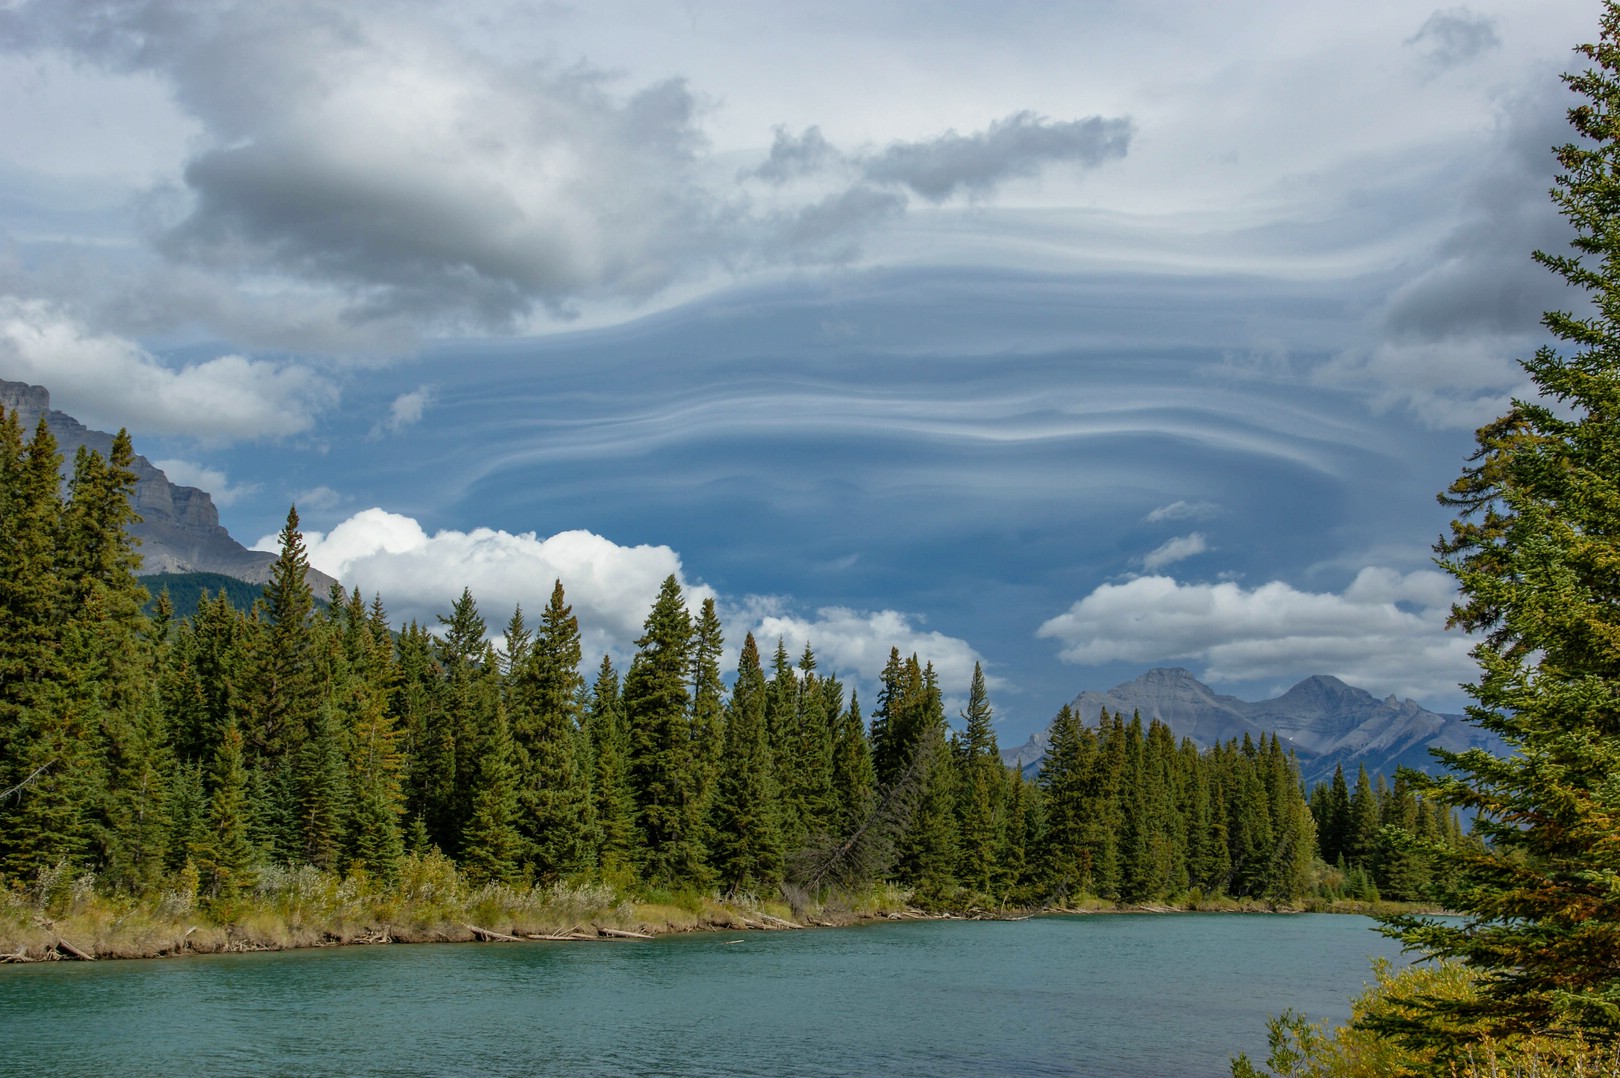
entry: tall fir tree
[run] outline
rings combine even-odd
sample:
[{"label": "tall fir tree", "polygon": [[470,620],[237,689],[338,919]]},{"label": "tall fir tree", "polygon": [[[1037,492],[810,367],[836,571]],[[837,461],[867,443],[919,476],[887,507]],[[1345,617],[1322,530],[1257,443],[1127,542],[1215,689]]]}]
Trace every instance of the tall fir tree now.
[{"label": "tall fir tree", "polygon": [[783,855],[775,775],[765,718],[768,688],[752,633],[745,637],[725,722],[724,748],[711,813],[711,860],[720,884],[730,894],[768,890],[782,881]]},{"label": "tall fir tree", "polygon": [[582,659],[579,627],[559,580],[555,584],[532,648],[510,647],[513,666],[509,677],[512,737],[515,753],[519,831],[525,839],[527,870],[537,879],[547,882],[585,870],[595,861],[594,808],[591,802],[589,776],[582,771],[580,741],[584,737],[582,715],[584,683],[578,668]]},{"label": "tall fir tree", "polygon": [[672,574],[665,580],[637,641],[638,649],[624,683],[623,700],[629,734],[629,778],[637,807],[642,871],[648,879],[659,883],[698,882],[704,878],[704,860],[699,831],[697,778],[692,757],[690,675],[693,626],[678,582]]}]

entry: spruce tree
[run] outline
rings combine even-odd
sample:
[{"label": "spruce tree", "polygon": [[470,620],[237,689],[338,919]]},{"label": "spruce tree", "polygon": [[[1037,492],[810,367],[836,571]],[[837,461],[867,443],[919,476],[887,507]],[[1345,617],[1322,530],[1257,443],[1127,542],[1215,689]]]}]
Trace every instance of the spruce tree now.
[{"label": "spruce tree", "polygon": [[637,809],[643,874],[657,883],[700,882],[704,875],[698,808],[698,781],[692,756],[690,681],[692,624],[678,583],[673,575],[666,579],[644,625],[637,652],[624,682],[623,701],[629,733],[629,778]]},{"label": "spruce tree", "polygon": [[582,707],[585,682],[580,674],[581,651],[579,627],[558,580],[531,648],[517,646],[508,632],[512,669],[508,679],[517,787],[518,826],[526,845],[525,859],[530,874],[545,883],[582,871],[594,862],[594,815],[588,777],[581,769]]},{"label": "spruce tree", "polygon": [[634,800],[629,783],[629,734],[620,697],[618,676],[609,656],[604,655],[591,688],[586,720],[592,767],[592,791],[597,843],[596,861],[602,870],[610,874],[629,874],[638,858],[638,850]]},{"label": "spruce tree", "polygon": [[711,861],[722,887],[729,893],[756,892],[775,887],[782,880],[783,854],[778,812],[778,793],[765,720],[767,686],[752,633],[745,637],[726,718],[724,747],[711,815]]},{"label": "spruce tree", "polygon": [[1434,1035],[1456,1011],[1496,1037],[1560,1026],[1604,1042],[1620,1038],[1620,853],[1614,838],[1620,825],[1620,542],[1620,2],[1605,3],[1597,42],[1577,48],[1587,66],[1564,79],[1579,101],[1567,114],[1577,138],[1555,151],[1560,170],[1551,196],[1573,230],[1572,253],[1533,256],[1581,294],[1580,312],[1550,311],[1542,324],[1567,350],[1544,346],[1522,364],[1538,392],[1477,432],[1478,452],[1442,500],[1460,512],[1436,550],[1462,591],[1452,621],[1480,637],[1472,652],[1479,666],[1468,717],[1506,742],[1511,754],[1440,753],[1450,772],[1414,783],[1425,795],[1473,812],[1485,845],[1437,849],[1441,901],[1467,917],[1461,924],[1394,917],[1385,926],[1410,946],[1467,963],[1479,976],[1481,999],[1469,1007],[1424,1000],[1419,1028],[1393,1031]]},{"label": "spruce tree", "polygon": [[1002,799],[1005,791],[1004,771],[992,726],[993,715],[981,666],[976,662],[967,703],[962,715],[965,725],[963,737],[964,761],[959,812],[960,852],[959,876],[964,884],[985,895],[994,894],[997,860],[1002,851],[1004,820]]},{"label": "spruce tree", "polygon": [[254,882],[254,851],[249,840],[251,826],[248,775],[243,762],[243,737],[232,719],[222,731],[212,764],[209,780],[209,806],[203,831],[190,850],[205,896],[211,899],[229,899]]}]

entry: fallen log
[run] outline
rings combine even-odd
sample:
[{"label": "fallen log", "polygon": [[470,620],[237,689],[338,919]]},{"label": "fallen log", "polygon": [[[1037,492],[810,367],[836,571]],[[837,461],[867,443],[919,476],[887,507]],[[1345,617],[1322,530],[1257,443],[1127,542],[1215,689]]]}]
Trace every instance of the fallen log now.
[{"label": "fallen log", "polygon": [[464,923],[464,927],[473,933],[478,940],[485,941],[520,942],[519,937],[512,935],[500,933],[495,931]]},{"label": "fallen log", "polygon": [[770,915],[766,914],[761,914],[759,918],[767,924],[778,928],[789,929],[804,929],[804,925]]},{"label": "fallen log", "polygon": [[596,926],[599,935],[618,938],[653,939],[654,936],[644,933],[626,930],[607,928],[600,925]]},{"label": "fallen log", "polygon": [[55,944],[57,950],[64,950],[77,959],[85,961],[95,961],[95,956],[77,947],[64,938],[58,937]]}]

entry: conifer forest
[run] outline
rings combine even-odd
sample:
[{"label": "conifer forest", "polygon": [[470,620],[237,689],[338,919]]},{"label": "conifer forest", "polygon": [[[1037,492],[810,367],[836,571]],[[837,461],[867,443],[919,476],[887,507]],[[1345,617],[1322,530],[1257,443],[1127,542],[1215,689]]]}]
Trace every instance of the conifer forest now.
[{"label": "conifer forest", "polygon": [[560,581],[543,612],[512,610],[497,633],[487,619],[501,597],[460,594],[434,624],[391,625],[383,596],[312,595],[296,510],[289,512],[271,579],[248,611],[212,594],[187,611],[146,593],[126,527],[132,518],[131,441],[121,432],[108,458],[80,450],[63,485],[61,459],[45,422],[29,433],[9,414],[0,421],[0,829],[0,874],[15,889],[48,875],[134,896],[181,890],[217,904],[241,893],[270,865],[390,880],[405,856],[438,850],[472,881],[537,884],[596,879],[618,886],[806,898],[888,882],[926,909],[1027,908],[1099,900],[1127,905],[1220,896],[1288,906],[1309,897],[1422,899],[1437,845],[1463,843],[1456,819],[1397,780],[1342,775],[1310,792],[1276,736],[1200,748],[1137,716],[1057,712],[1046,756],[1032,775],[1002,762],[983,674],[976,670],[960,715],[947,716],[942,685],[926,657],[892,651],[871,705],[819,667],[812,648],[792,656],[781,641],[742,640],[735,671],[722,670],[723,631],[711,599],[693,613],[673,576],[664,582],[626,669],[581,655],[581,631]]}]

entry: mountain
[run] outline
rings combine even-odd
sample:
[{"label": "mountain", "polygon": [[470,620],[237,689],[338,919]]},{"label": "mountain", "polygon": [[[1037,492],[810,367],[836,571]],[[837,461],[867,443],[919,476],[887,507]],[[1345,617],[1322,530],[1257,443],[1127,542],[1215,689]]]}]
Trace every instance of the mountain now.
[{"label": "mountain", "polygon": [[[1274,732],[1297,753],[1306,784],[1331,778],[1335,766],[1342,766],[1352,781],[1359,766],[1391,778],[1399,766],[1431,771],[1436,765],[1427,750],[1433,746],[1455,751],[1477,746],[1499,753],[1505,749],[1497,738],[1468,723],[1463,716],[1431,712],[1412,701],[1378,697],[1325,674],[1306,678],[1277,698],[1253,703],[1215,692],[1184,669],[1159,667],[1103,693],[1084,691],[1070,704],[1087,724],[1094,724],[1103,709],[1128,715],[1139,712],[1144,722],[1158,718],[1179,738],[1188,738],[1201,748],[1247,735],[1256,740]],[[1044,754],[1048,735],[1044,730],[1022,746],[1002,751],[1004,759],[1032,770]]]},{"label": "mountain", "polygon": [[[209,493],[194,487],[175,485],[144,456],[136,456],[132,467],[138,477],[132,502],[143,521],[130,527],[131,534],[140,541],[141,575],[202,572],[215,573],[251,583],[267,582],[276,554],[246,549],[219,524],[218,513]],[[43,415],[64,457],[64,475],[70,475],[74,456],[80,445],[108,456],[114,435],[88,428],[70,415],[51,408],[49,391],[41,386],[0,380],[0,409],[17,414],[27,436]],[[308,578],[317,595],[324,595],[334,580],[312,569]]]}]

